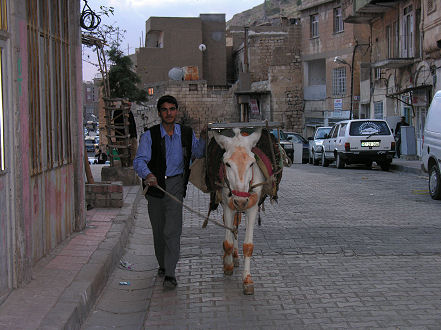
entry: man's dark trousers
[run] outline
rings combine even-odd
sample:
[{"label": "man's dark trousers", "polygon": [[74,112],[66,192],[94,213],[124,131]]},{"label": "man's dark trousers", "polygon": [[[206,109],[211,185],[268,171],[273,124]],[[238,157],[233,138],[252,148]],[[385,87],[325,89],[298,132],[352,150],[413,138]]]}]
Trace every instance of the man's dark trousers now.
[{"label": "man's dark trousers", "polygon": [[[182,204],[178,203],[166,195],[162,198],[154,197],[147,194],[148,207],[148,211],[153,233],[154,241],[155,254],[160,268],[165,268],[165,275],[175,277],[175,270],[180,254],[180,239],[182,231]],[[183,200],[184,188],[184,181],[182,175],[165,179],[166,191],[173,195],[181,201]]]}]

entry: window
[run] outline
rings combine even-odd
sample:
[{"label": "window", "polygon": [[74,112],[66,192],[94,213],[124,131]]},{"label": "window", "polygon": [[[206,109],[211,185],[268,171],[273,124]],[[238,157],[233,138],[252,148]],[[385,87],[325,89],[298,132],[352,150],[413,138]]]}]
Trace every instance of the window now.
[{"label": "window", "polygon": [[336,138],[337,136],[338,131],[339,129],[339,125],[337,125],[330,136],[333,138]]},{"label": "window", "polygon": [[383,101],[378,101],[380,102],[374,102],[374,118],[377,119],[383,119]]},{"label": "window", "polygon": [[403,17],[402,36],[403,34],[402,55],[404,57],[413,57],[413,53],[414,43],[413,39],[414,33],[413,20],[413,16],[412,5],[411,5],[404,8]]},{"label": "window", "polygon": [[431,13],[435,11],[436,7],[435,5],[435,1],[433,0],[427,0],[427,13]]},{"label": "window", "polygon": [[381,79],[382,75],[382,71],[381,68],[375,68],[374,71],[374,79],[377,80]]},{"label": "window", "polygon": [[30,148],[31,166],[31,175],[39,174],[48,169],[56,168],[72,161],[70,115],[73,111],[70,98],[71,92],[70,74],[71,70],[70,63],[69,16],[68,0],[51,1],[47,0],[26,0],[27,12],[27,42],[29,51],[28,62],[29,77],[28,82],[29,111],[30,119],[29,131],[31,144]]},{"label": "window", "polygon": [[344,25],[342,15],[342,8],[340,7],[336,7],[338,8],[334,8],[334,33],[344,32]]},{"label": "window", "polygon": [[345,124],[341,124],[341,129],[340,127],[339,135],[337,136],[341,137],[344,137],[345,135],[346,130],[347,126],[346,122]]},{"label": "window", "polygon": [[346,68],[344,67],[333,68],[332,82],[333,92],[334,97],[335,96],[340,95],[344,95],[346,92]]},{"label": "window", "polygon": [[[352,122],[350,127],[349,134],[351,136],[359,136],[375,134],[376,135],[390,135],[391,133],[387,124],[385,121],[365,120],[367,121],[356,121]],[[376,102],[379,103],[383,102]]]},{"label": "window", "polygon": [[315,38],[319,36],[318,25],[318,14],[315,14],[310,16],[310,32],[311,38]]}]

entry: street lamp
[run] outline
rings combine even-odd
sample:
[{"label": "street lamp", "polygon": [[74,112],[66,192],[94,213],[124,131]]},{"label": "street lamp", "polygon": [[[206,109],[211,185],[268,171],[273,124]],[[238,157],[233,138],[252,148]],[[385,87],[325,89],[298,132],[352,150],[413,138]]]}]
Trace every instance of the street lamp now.
[{"label": "street lamp", "polygon": [[349,119],[352,119],[353,111],[353,74],[352,65],[350,64],[346,61],[338,56],[336,56],[333,61],[335,62],[333,63],[340,63],[338,64],[348,65],[351,73],[351,79],[350,104],[350,114]]}]

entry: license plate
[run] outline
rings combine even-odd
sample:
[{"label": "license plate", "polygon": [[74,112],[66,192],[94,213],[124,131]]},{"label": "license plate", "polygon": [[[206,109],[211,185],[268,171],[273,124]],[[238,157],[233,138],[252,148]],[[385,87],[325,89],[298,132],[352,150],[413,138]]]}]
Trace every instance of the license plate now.
[{"label": "license plate", "polygon": [[380,145],[380,141],[361,141],[361,147],[379,147]]}]

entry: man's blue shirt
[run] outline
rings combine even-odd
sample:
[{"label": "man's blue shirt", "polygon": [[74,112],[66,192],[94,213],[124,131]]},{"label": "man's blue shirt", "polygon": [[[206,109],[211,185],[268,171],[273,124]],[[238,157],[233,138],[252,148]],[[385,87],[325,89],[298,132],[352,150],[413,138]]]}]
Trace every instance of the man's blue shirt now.
[{"label": "man's blue shirt", "polygon": [[[184,161],[181,140],[181,126],[175,123],[173,135],[169,136],[161,124],[160,125],[161,138],[165,138],[166,162],[166,167],[165,176],[172,176],[182,174],[184,170]],[[150,131],[150,129],[141,135],[137,152],[133,164],[134,169],[141,178],[145,179],[151,172],[147,165],[151,159],[151,151],[152,141]],[[200,158],[204,156],[205,150],[205,140],[203,139],[198,140],[195,136],[193,131],[192,136],[192,156],[196,158]]]}]

